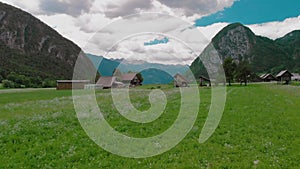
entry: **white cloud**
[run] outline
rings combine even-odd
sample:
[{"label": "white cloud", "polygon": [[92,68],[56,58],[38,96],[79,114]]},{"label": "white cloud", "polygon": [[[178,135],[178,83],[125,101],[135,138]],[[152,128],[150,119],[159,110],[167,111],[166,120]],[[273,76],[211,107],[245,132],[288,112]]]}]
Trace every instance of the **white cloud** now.
[{"label": "white cloud", "polygon": [[102,28],[104,27],[115,20],[117,19],[112,19],[106,18],[104,14],[98,13],[84,13],[86,14],[82,14],[80,17],[76,18],[75,22],[75,26],[79,28],[80,28],[81,31],[88,33],[94,33],[98,31]]},{"label": "white cloud", "polygon": [[[250,28],[256,35],[267,37],[274,40],[283,36],[295,30],[300,30],[300,15],[297,17],[291,18],[287,18],[287,19],[281,22],[275,21],[277,22],[269,22],[261,24],[244,25]],[[230,23],[217,23],[204,27],[198,27],[198,28],[207,38],[211,40],[216,34],[229,24]]]},{"label": "white cloud", "polygon": [[[125,18],[116,21],[96,33],[85,48],[86,50],[96,54],[104,54],[109,51],[111,52],[105,57],[123,58],[127,58],[131,56],[144,59],[150,62],[165,63],[175,63],[190,64],[199,53],[200,55],[199,44],[205,43],[205,45],[210,42],[199,32],[197,28],[193,27],[188,23],[180,19],[172,17],[168,15],[158,14],[149,14],[138,15]],[[149,46],[145,47],[143,43],[156,39],[163,39],[164,37],[168,37],[173,40],[166,44]],[[174,40],[180,40],[175,44]],[[114,44],[118,44],[117,46],[113,47]],[[192,49],[195,53],[191,53]],[[136,38],[138,37],[144,37],[142,38]],[[181,58],[181,61],[177,60]]]},{"label": "white cloud", "polygon": [[[192,25],[194,20],[204,15],[221,10],[231,5],[234,0],[228,0],[224,1],[216,0],[193,0],[181,1],[177,0],[173,1],[161,0],[117,0],[113,1],[109,0],[78,0],[74,1],[68,0],[33,0],[29,2],[14,0],[4,0],[6,2],[21,8],[33,14],[41,20],[56,30],[65,37],[72,40],[86,51],[100,55],[104,55],[105,50],[109,49],[114,43],[128,36],[143,32],[153,32],[165,34],[182,40],[192,48],[198,55],[207,44],[208,39],[201,35],[197,29],[189,26],[188,22]],[[117,46],[120,53],[130,53],[129,49],[140,54],[150,54],[149,51],[158,53],[152,58],[155,60],[167,60],[171,63],[174,56],[183,55],[183,59],[185,63],[193,61],[193,57],[185,50],[179,51],[179,46],[171,42],[162,47],[157,45],[144,51],[143,46],[138,46],[134,43],[127,43],[129,45]],[[123,16],[140,12],[153,12],[164,13],[178,18],[162,15],[158,17],[155,15],[142,15],[138,17],[125,17]],[[151,36],[142,43],[152,40],[156,36]],[[157,48],[165,51],[159,52],[153,48]],[[116,20],[115,26],[110,26],[113,25]]]},{"label": "white cloud", "polygon": [[[219,11],[231,6],[235,0],[147,0],[143,1],[139,0],[73,0],[32,0],[28,1],[12,0],[1,0],[4,2],[18,7],[33,14],[47,24],[57,30],[60,34],[73,41],[81,47],[87,52],[93,53],[99,55],[104,55],[106,50],[112,47],[113,44],[125,38],[128,38],[123,42],[114,47],[114,49],[108,56],[117,58],[129,56],[142,57],[142,58],[163,63],[179,63],[190,64],[194,59],[196,55],[191,54],[191,49],[198,54],[207,46],[209,42],[221,29],[225,27],[229,23],[217,23],[204,27],[191,27],[194,20],[206,15]],[[295,18],[289,18],[282,22],[273,22],[248,26],[257,34],[274,39],[278,38],[295,29],[300,29],[300,16]],[[142,44],[158,37],[158,34],[147,36],[145,34],[137,39],[127,37],[139,33],[147,31],[165,34],[175,38],[167,44],[154,45],[147,48]],[[175,17],[169,17],[162,15],[159,16],[155,15],[145,14],[138,17],[123,17],[126,15],[139,12],[157,12],[170,15]],[[189,49],[184,47],[183,43],[180,43],[174,39],[181,39],[192,48]],[[181,62],[175,58],[180,55]]]},{"label": "white cloud", "polygon": [[282,37],[288,33],[289,33],[294,30],[300,30],[300,16],[293,18],[289,18],[281,22],[272,22],[260,24],[249,25],[250,28],[255,34],[271,38],[272,39],[276,39]]},{"label": "white cloud", "polygon": [[191,49],[188,48],[183,44],[179,42],[174,39],[170,39],[169,43],[165,44],[161,44],[150,46],[144,46],[144,42],[154,37],[158,39],[163,37],[160,35],[142,35],[140,36],[132,37],[121,42],[115,46],[114,50],[106,55],[106,57],[113,58],[124,58],[128,60],[141,60],[154,63],[171,64],[179,64],[177,63],[185,64],[189,64],[193,61],[196,56],[191,53]]},{"label": "white cloud", "polygon": [[80,16],[82,13],[89,12],[94,0],[40,0],[39,7],[42,12],[48,15],[57,14],[67,14],[73,16]]},{"label": "white cloud", "polygon": [[87,33],[83,31],[79,30],[82,29],[76,25],[77,23],[77,19],[69,15],[63,14],[59,14],[50,16],[46,15],[38,15],[37,17],[48,25],[49,25],[58,32],[65,37],[71,40],[81,47],[85,46],[88,41],[93,35],[93,33]]},{"label": "white cloud", "polygon": [[171,8],[176,9],[179,11],[183,11],[186,16],[192,16],[196,13],[202,15],[206,15],[211,14],[224,9],[225,7],[229,7],[233,5],[234,1],[235,0],[157,0],[160,2]]},{"label": "white cloud", "polygon": [[202,27],[198,27],[198,30],[206,37],[208,38],[206,39],[212,40],[213,37],[220,31],[230,23],[216,23],[208,26]]},{"label": "white cloud", "polygon": [[109,9],[104,12],[107,17],[111,18],[115,18],[121,16],[126,16],[135,13],[139,12],[139,10],[148,9],[152,8],[152,1],[150,0],[142,0],[144,1],[138,0],[115,0],[117,1],[112,1],[107,5]]},{"label": "white cloud", "polygon": [[11,5],[22,9],[26,11],[27,12],[34,14],[38,14],[41,13],[39,6],[40,4],[40,0],[30,0],[30,3],[24,1],[16,0],[0,0],[4,3],[6,3]]}]

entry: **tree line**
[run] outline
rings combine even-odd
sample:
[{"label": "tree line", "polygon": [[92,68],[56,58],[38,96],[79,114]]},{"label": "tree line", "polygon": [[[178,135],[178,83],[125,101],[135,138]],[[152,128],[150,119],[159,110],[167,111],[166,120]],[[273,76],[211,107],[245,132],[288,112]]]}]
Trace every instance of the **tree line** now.
[{"label": "tree line", "polygon": [[11,72],[4,78],[1,74],[0,77],[0,82],[2,82],[3,87],[6,88],[44,88],[55,87],[56,85],[56,81],[51,79],[43,79],[40,77],[39,76],[35,77],[30,77],[20,74],[14,73],[16,72]]},{"label": "tree line", "polygon": [[249,80],[254,81],[255,81],[255,78],[257,78],[255,74],[251,72],[251,69],[250,64],[248,60],[244,60],[236,61],[231,57],[229,57],[224,60],[223,66],[226,77],[226,81],[228,82],[229,86],[231,86],[231,83],[234,82],[240,82],[240,84],[244,83],[246,86]]}]

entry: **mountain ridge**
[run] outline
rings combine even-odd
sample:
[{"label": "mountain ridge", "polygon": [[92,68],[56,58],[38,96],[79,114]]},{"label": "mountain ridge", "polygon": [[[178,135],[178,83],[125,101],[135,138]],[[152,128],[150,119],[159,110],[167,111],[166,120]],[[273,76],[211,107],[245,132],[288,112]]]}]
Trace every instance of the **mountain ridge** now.
[{"label": "mountain ridge", "polygon": [[[225,27],[212,39],[211,43],[214,47],[223,62],[227,57],[232,57],[235,61],[248,60],[250,63],[251,71],[255,73],[271,73],[275,74],[284,69],[288,69],[292,71],[300,71],[297,64],[300,60],[299,58],[300,51],[300,47],[297,42],[300,42],[300,33],[298,34],[299,30],[295,30],[285,35],[284,37],[273,40],[263,36],[255,35],[251,29],[245,26],[240,23],[234,23]],[[196,77],[203,75],[207,75],[207,73],[204,66],[198,56],[195,60],[190,67]],[[293,40],[289,35],[297,32],[297,36],[293,37],[295,42],[290,42]],[[292,46],[296,46],[297,50]],[[292,55],[291,51],[295,51]],[[292,44],[287,44],[288,41]],[[296,57],[299,61],[295,59]]]},{"label": "mountain ridge", "polygon": [[[5,79],[12,72],[34,79],[50,79],[54,80],[61,79],[72,79],[73,75],[73,69],[77,60],[81,53],[81,48],[71,41],[61,35],[55,30],[30,14],[30,13],[24,11],[7,4],[0,2],[0,25],[1,23],[0,32],[0,75]],[[92,64],[87,62],[88,65]]]},{"label": "mountain ridge", "polygon": [[87,56],[91,61],[96,69],[98,66],[98,72],[103,76],[113,76],[113,73],[115,69],[119,69],[122,73],[133,72],[140,72],[144,78],[144,80],[143,84],[168,84],[172,81],[172,77],[177,73],[185,73],[189,68],[188,66],[178,65],[168,65],[153,63],[143,62],[142,64],[140,63],[133,63],[129,61],[129,62],[125,59],[108,59],[102,56],[99,56],[91,54],[86,54]]}]

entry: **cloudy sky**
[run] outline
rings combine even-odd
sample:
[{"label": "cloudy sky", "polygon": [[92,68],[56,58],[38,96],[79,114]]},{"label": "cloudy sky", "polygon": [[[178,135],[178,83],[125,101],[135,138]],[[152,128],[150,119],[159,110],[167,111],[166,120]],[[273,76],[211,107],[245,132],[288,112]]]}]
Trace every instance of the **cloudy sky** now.
[{"label": "cloudy sky", "polygon": [[2,2],[7,3],[20,8],[32,14],[56,30],[62,35],[78,44],[85,52],[112,58],[123,58],[141,60],[145,60],[151,62],[174,64],[190,64],[209,42],[214,37],[217,32],[230,23],[240,22],[251,28],[254,33],[274,39],[281,37],[293,30],[300,29],[300,0],[291,0],[287,1],[281,0],[113,0],[29,0],[2,0]]}]

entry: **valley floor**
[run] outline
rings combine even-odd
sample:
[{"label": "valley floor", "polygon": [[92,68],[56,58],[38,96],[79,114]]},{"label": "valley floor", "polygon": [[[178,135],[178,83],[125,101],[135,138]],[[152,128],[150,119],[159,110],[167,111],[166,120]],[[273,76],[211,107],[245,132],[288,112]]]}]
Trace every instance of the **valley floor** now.
[{"label": "valley floor", "polygon": [[[221,122],[213,135],[207,142],[200,144],[198,138],[205,121],[210,105],[210,88],[200,88],[201,105],[197,120],[187,137],[173,149],[163,154],[154,157],[143,159],[129,159],[117,156],[103,150],[90,139],[81,127],[74,110],[71,91],[57,91],[53,89],[43,90],[19,90],[0,93],[0,168],[295,168],[299,167],[300,152],[300,86],[284,86],[273,84],[250,84],[246,87],[237,85],[227,88],[227,102]],[[108,122],[115,130],[134,137],[148,137],[156,135],[168,129],[177,117],[180,106],[180,95],[178,89],[159,87],[165,92],[168,99],[168,103],[164,114],[157,120],[151,123],[143,124],[138,124],[128,121],[119,114],[112,105],[110,90],[96,92],[97,101]],[[148,99],[149,90],[133,89],[130,94],[133,105],[140,110],[147,110],[150,106]]]}]

